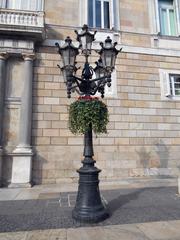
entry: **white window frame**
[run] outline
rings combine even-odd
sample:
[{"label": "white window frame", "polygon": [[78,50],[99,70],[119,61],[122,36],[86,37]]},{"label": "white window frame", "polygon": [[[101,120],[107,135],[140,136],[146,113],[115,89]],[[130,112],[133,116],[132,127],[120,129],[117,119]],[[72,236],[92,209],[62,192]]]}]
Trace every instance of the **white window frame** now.
[{"label": "white window frame", "polygon": [[[177,98],[178,96],[180,99],[180,95],[176,95],[175,90],[176,90],[175,87],[175,82],[176,84],[175,80],[175,76],[178,76],[175,74],[169,76],[170,80],[170,84],[172,85],[172,90],[171,94],[172,96]],[[180,78],[180,74],[178,74],[179,78]]]},{"label": "white window frame", "polygon": [[[155,19],[155,24],[153,33],[154,32],[156,34],[160,35],[161,33],[160,23],[159,6],[159,1],[157,0],[153,0],[154,1],[155,17],[154,15]],[[174,7],[176,24],[177,26],[176,25],[177,31],[177,36],[180,36],[180,4],[179,0],[173,0],[174,2]],[[171,35],[167,35],[170,37],[171,37]],[[151,1],[153,1],[151,0],[149,0]]]},{"label": "white window frame", "polygon": [[[109,6],[110,10],[109,14],[110,18],[110,26],[109,30],[112,30],[119,31],[120,29],[120,23],[119,6],[119,0],[109,0]],[[88,0],[79,0],[79,15],[80,17],[79,22],[79,26],[83,26],[85,24],[89,25],[88,24]],[[101,28],[102,30],[107,31],[108,31],[108,29]],[[101,18],[105,15],[101,14]],[[102,10],[101,8],[102,12],[104,12],[103,9]],[[107,1],[105,0],[100,0],[103,1]],[[101,6],[102,8],[102,3]]]},{"label": "white window frame", "polygon": [[[107,29],[111,28],[112,25],[113,27],[112,19],[113,19],[110,15],[111,12],[113,12],[113,6],[112,1],[108,0],[98,0],[101,4],[101,27],[99,27],[103,29],[105,28],[104,23],[104,4],[105,2],[109,3],[109,18],[108,20],[109,24],[109,28]],[[95,6],[96,0],[93,0],[93,28],[96,28],[96,10]]]},{"label": "white window frame", "polygon": [[[177,23],[176,14],[176,10],[174,6],[174,1],[172,6],[171,6],[165,3],[161,4],[159,7],[159,15],[161,20],[162,18],[162,10],[165,10],[167,15],[167,28],[168,34],[166,35],[171,36],[176,36],[177,34]],[[173,35],[171,34],[170,19],[170,11],[173,10],[175,16],[174,21],[175,19],[174,25],[175,23],[175,33],[176,31],[175,35]],[[161,28],[161,24],[162,24],[160,19],[160,30]],[[161,33],[162,35],[162,32]]]},{"label": "white window frame", "polygon": [[180,77],[180,70],[173,70],[161,69],[159,70],[160,78],[161,95],[161,99],[164,100],[180,100],[180,95],[175,95],[175,90],[173,85],[172,87],[172,91],[171,93],[170,85],[170,81],[174,81],[172,75],[179,75]]}]

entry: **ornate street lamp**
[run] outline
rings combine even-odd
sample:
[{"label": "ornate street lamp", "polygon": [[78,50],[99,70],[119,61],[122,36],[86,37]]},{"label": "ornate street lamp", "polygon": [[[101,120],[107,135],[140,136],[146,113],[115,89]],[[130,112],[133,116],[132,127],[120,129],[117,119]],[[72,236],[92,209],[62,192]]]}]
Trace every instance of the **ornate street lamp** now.
[{"label": "ornate street lamp", "polygon": [[96,32],[95,30],[94,34],[90,32],[89,32],[87,24],[86,26],[85,24],[82,28],[81,34],[80,32],[79,34],[77,30],[75,30],[75,32],[77,35],[77,41],[81,42],[80,43],[81,48],[83,53],[85,56],[89,56],[91,53],[92,42],[96,39],[94,37],[96,33]]},{"label": "ornate street lamp", "polygon": [[[117,55],[120,52],[114,47],[118,44],[117,43],[116,41],[112,46],[112,41],[109,36],[108,36],[106,40],[105,39],[105,44],[104,44],[101,42],[100,44],[102,48],[99,53],[101,57],[103,66],[108,72],[112,72],[114,68]],[[122,50],[121,48],[120,51]]]},{"label": "ornate street lamp", "polygon": [[[84,25],[81,32],[74,31],[77,35],[77,41],[80,43],[78,49],[73,45],[70,37],[67,37],[64,44],[61,48],[57,42],[56,45],[62,58],[63,67],[60,67],[64,77],[65,82],[67,86],[67,95],[69,99],[72,92],[77,91],[79,95],[86,97],[90,97],[98,92],[101,93],[101,97],[104,97],[105,86],[111,87],[111,73],[114,68],[117,55],[121,50],[117,50],[115,47],[117,43],[112,44],[112,41],[108,36],[104,43],[106,44],[100,43],[102,49],[98,52],[101,58],[96,62],[96,66],[93,70],[88,61],[88,58],[91,53],[91,49],[92,43],[95,39],[94,38],[96,32],[93,33],[89,32],[88,26]],[[84,160],[82,161],[83,165],[77,172],[79,173],[79,185],[75,208],[74,209],[72,215],[74,219],[84,222],[96,222],[101,221],[108,217],[108,213],[101,200],[99,188],[99,181],[98,177],[100,170],[94,166],[95,162],[93,158],[94,154],[93,150],[92,129],[91,123],[88,130],[84,133]],[[76,57],[79,53],[80,48],[81,50],[81,54],[85,56],[85,63],[83,68],[81,77],[76,77]],[[93,79],[93,74],[95,72],[97,78]]]}]

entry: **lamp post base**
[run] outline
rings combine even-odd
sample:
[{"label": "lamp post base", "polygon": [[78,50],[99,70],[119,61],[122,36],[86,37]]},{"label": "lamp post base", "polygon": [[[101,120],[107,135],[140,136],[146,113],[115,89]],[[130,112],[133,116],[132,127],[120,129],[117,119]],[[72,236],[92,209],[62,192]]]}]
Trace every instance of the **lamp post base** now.
[{"label": "lamp post base", "polygon": [[[87,167],[84,166],[77,171],[79,174],[79,185],[77,198],[75,207],[72,213],[73,218],[76,220],[83,222],[90,223],[94,223],[102,221],[106,219],[109,215],[106,208],[105,207],[102,202],[101,199],[99,188],[99,182],[98,178],[99,172],[102,170],[97,169],[94,165]],[[92,160],[94,164],[94,162],[96,161]]]}]

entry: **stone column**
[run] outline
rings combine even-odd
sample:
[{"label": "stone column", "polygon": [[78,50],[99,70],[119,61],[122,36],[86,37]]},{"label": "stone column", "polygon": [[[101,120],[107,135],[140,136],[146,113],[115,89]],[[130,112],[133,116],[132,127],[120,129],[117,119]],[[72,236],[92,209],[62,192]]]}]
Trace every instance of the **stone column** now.
[{"label": "stone column", "polygon": [[32,92],[33,70],[33,65],[34,55],[32,54],[25,54],[23,55],[24,61],[24,86],[21,99],[20,119],[19,134],[19,143],[18,145],[13,152],[12,176],[10,187],[30,187],[31,185],[31,180],[32,160],[33,152],[31,146],[31,134],[32,112]]},{"label": "stone column", "polygon": [[4,86],[5,80],[5,67],[7,55],[7,53],[0,53],[0,187],[2,184],[2,166],[3,150],[2,144],[3,124],[3,117],[4,101],[4,94],[5,90]]}]

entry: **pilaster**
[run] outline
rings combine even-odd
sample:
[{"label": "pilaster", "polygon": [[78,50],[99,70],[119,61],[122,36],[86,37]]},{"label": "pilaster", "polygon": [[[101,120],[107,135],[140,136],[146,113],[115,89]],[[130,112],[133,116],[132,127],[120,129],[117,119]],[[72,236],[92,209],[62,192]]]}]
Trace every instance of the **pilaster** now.
[{"label": "pilaster", "polygon": [[4,93],[5,91],[4,86],[5,72],[5,68],[6,60],[8,56],[9,55],[5,52],[1,52],[0,55],[0,187],[2,184],[2,169],[3,159],[3,155],[2,138],[3,124],[3,120],[4,104]]},{"label": "pilaster", "polygon": [[33,153],[31,145],[31,133],[32,111],[32,92],[33,70],[33,66],[34,54],[23,54],[24,64],[24,74],[25,82],[22,94],[21,100],[21,104],[19,130],[19,139],[18,144],[13,152],[12,176],[10,187],[30,187],[31,185],[32,160]]}]

